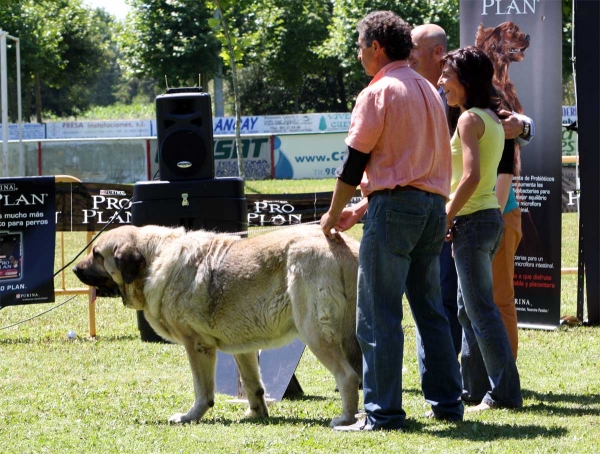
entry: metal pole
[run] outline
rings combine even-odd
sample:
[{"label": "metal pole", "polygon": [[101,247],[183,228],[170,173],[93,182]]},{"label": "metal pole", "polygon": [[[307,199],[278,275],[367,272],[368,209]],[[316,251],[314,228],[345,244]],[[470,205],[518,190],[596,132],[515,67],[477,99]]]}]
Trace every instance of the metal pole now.
[{"label": "metal pole", "polygon": [[0,81],[1,103],[2,135],[2,150],[3,148],[2,173],[2,177],[8,177],[8,142],[9,132],[8,117],[7,88],[7,68],[6,45],[6,39],[7,33],[4,31],[0,31]]},{"label": "metal pole", "polygon": [[25,163],[23,141],[23,133],[22,110],[22,96],[21,85],[20,44],[20,40],[16,38],[9,35],[9,38],[13,39],[16,43],[16,59],[17,81],[17,92],[18,114],[18,129],[19,151],[19,176],[25,176]]}]

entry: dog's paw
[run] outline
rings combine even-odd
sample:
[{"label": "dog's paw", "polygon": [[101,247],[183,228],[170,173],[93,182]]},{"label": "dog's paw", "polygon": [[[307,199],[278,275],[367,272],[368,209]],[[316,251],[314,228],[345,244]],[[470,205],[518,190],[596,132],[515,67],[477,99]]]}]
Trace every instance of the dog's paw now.
[{"label": "dog's paw", "polygon": [[169,424],[184,424],[189,423],[195,419],[190,417],[186,414],[181,413],[177,413],[173,415],[168,420]]},{"label": "dog's paw", "polygon": [[330,427],[343,426],[347,426],[353,424],[357,421],[356,417],[352,416],[346,416],[342,415],[342,416],[332,419],[330,423]]},{"label": "dog's paw", "polygon": [[248,418],[254,419],[259,418],[266,418],[269,416],[267,406],[266,408],[266,404],[264,407],[259,407],[255,409],[251,408],[248,408],[245,413],[245,417]]}]

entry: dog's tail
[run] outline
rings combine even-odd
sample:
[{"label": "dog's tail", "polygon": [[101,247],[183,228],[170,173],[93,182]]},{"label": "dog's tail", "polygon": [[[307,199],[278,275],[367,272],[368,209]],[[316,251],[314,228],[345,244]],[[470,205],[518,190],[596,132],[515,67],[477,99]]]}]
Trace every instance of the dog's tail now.
[{"label": "dog's tail", "polygon": [[357,287],[358,265],[358,246],[354,247],[349,245],[352,253],[342,258],[342,272],[344,283],[344,289],[347,301],[346,308],[343,320],[343,326],[342,349],[345,357],[359,377],[362,381],[362,353],[356,335],[356,323]]}]

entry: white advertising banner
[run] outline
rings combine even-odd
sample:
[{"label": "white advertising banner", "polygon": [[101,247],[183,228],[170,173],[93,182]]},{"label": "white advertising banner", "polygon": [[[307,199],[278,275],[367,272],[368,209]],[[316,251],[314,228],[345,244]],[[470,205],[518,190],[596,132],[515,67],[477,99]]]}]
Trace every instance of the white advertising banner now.
[{"label": "white advertising banner", "polygon": [[268,116],[264,116],[264,133],[306,133],[331,132],[347,132],[350,125],[351,113],[329,113],[323,114],[318,113],[314,114],[290,115]]},{"label": "white advertising banner", "polygon": [[[22,140],[28,140],[45,139],[45,125],[36,123],[22,123]],[[19,140],[18,124],[14,123],[9,125],[9,139],[7,140],[14,141]],[[2,133],[3,125],[0,123],[0,136]]]},{"label": "white advertising banner", "polygon": [[[231,135],[236,133],[236,121],[235,117],[213,117],[213,135]],[[264,117],[254,116],[250,117],[241,117],[240,130],[242,134],[247,134],[264,133],[263,120]]]},{"label": "white advertising banner", "polygon": [[[242,155],[244,159],[244,163],[245,175],[247,179],[255,180],[272,179],[272,163],[271,146],[272,136],[264,136],[255,136],[242,138]],[[214,139],[214,147],[215,169],[217,177],[236,177],[239,175],[237,157],[237,149],[234,135],[225,137],[219,137]]]},{"label": "white advertising banner", "polygon": [[[316,113],[312,114],[278,115],[247,117],[242,117],[240,128],[242,134],[267,133],[277,134],[290,133],[308,133],[331,132],[347,132],[350,124],[350,113]],[[213,120],[213,135],[226,135],[235,134],[235,117],[215,117]]]},{"label": "white advertising banner", "polygon": [[292,135],[279,135],[274,137],[274,151],[275,179],[310,179],[331,178],[335,177],[335,171],[343,160],[346,147],[344,140],[347,135],[346,131],[338,133],[316,134],[308,135],[304,134]]},{"label": "white advertising banner", "polygon": [[60,122],[52,122],[46,124],[46,139],[52,139],[92,138],[136,137],[149,137],[152,135],[151,120],[118,120],[116,121],[82,121]]}]

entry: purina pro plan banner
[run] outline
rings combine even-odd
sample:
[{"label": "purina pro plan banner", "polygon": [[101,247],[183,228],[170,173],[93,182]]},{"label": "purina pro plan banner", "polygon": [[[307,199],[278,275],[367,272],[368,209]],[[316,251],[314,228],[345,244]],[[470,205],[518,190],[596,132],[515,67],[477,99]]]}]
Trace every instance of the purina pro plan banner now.
[{"label": "purina pro plan banner", "polygon": [[15,305],[54,302],[54,290],[55,224],[55,177],[28,177],[26,178],[0,178],[0,308]]},{"label": "purina pro plan banner", "polygon": [[515,293],[519,325],[526,327],[555,328],[560,322],[561,247],[561,195],[562,189],[561,132],[562,77],[562,2],[558,0],[460,0],[460,47],[475,45],[486,51],[495,66],[494,83],[504,91],[514,111],[523,113],[534,120],[535,136],[529,144],[521,148],[521,175],[514,178],[513,183],[521,209],[523,237],[515,258]]}]

